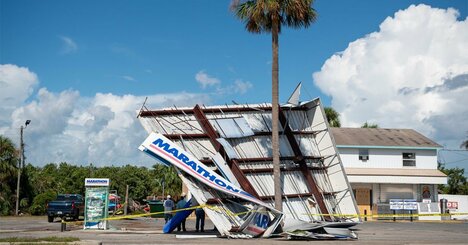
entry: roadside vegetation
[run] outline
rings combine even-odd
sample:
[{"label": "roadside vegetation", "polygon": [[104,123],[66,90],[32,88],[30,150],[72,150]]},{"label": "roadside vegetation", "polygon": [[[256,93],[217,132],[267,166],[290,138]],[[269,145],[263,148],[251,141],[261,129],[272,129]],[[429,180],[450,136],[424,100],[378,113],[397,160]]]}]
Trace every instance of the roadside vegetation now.
[{"label": "roadside vegetation", "polygon": [[[38,167],[28,163],[21,172],[20,207],[20,214],[44,215],[46,211],[46,205],[49,201],[54,200],[57,194],[79,194],[84,195],[85,190],[84,183],[84,178],[110,178],[111,182],[110,190],[115,190],[123,199],[127,185],[129,185],[129,199],[141,202],[149,196],[161,196],[169,194],[175,196],[180,195],[182,182],[173,168],[158,164],[154,165],[150,168],[131,165],[97,167],[92,164],[86,165],[79,165],[63,162],[61,163],[50,163],[42,167]],[[0,135],[0,216],[14,214],[19,152],[10,139]],[[464,169],[458,168],[446,168],[441,163],[438,168],[448,176],[448,185],[439,185],[439,191],[444,194],[457,194],[468,195],[468,183],[464,173]],[[331,125],[340,126],[339,115],[328,109],[327,117]],[[378,125],[365,123],[362,127],[378,127]],[[462,143],[462,147],[466,146],[467,141]]]},{"label": "roadside vegetation", "polygon": [[[28,163],[21,172],[20,205],[20,212],[36,215],[41,215],[45,213],[46,209],[46,205],[49,201],[54,200],[57,194],[79,194],[84,195],[85,190],[84,183],[85,178],[109,178],[111,181],[110,190],[116,190],[123,200],[125,193],[126,185],[129,185],[129,198],[140,202],[148,196],[161,196],[164,188],[164,193],[176,196],[181,195],[181,181],[176,172],[173,168],[158,164],[154,165],[150,168],[131,165],[119,166],[111,166],[97,167],[92,164],[86,165],[79,165],[64,162],[60,163],[49,163],[42,167],[38,167]],[[16,187],[18,170],[18,152],[15,146],[10,139],[0,136],[0,215],[7,215],[14,214],[15,208]]]},{"label": "roadside vegetation", "polygon": [[[80,241],[80,239],[76,237],[58,237],[55,236],[51,237],[34,238],[30,237],[16,237],[0,238],[0,242],[11,243],[22,243],[20,244],[31,243],[36,244],[40,242],[40,244],[54,244],[61,243],[66,244],[69,242],[73,242]],[[43,243],[45,242],[51,242],[49,243]]]},{"label": "roadside vegetation", "polygon": [[53,236],[51,237],[38,237],[40,238],[32,237],[12,237],[0,238],[0,242],[4,243],[2,242],[13,244],[40,244],[42,245],[47,244],[51,244],[55,245],[60,244],[74,244],[74,242],[77,242],[81,240],[77,237],[59,237]]}]

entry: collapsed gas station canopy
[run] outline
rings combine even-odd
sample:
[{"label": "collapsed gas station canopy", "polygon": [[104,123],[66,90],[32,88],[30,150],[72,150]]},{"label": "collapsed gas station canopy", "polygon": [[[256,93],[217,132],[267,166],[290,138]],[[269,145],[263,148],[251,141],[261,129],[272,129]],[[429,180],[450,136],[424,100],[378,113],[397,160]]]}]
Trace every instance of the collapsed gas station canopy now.
[{"label": "collapsed gas station canopy", "polygon": [[[157,133],[174,143],[189,155],[194,157],[202,164],[262,202],[274,212],[274,191],[271,136],[272,123],[271,104],[256,104],[213,106],[196,106],[192,108],[170,108],[151,110],[143,107],[138,116],[142,125],[148,133]],[[354,198],[325,116],[323,108],[319,98],[306,102],[282,105],[279,112],[280,136],[280,158],[281,182],[284,222],[284,230],[289,226],[297,226],[298,222],[311,223],[324,221],[331,222],[356,222],[358,212]],[[254,208],[249,202],[208,187],[192,176],[181,171],[180,176],[199,203],[217,206],[217,211],[208,211],[207,214],[221,233],[228,235],[240,227],[247,217],[230,217],[229,212],[244,210],[244,207]],[[162,163],[169,164],[162,159]]]}]

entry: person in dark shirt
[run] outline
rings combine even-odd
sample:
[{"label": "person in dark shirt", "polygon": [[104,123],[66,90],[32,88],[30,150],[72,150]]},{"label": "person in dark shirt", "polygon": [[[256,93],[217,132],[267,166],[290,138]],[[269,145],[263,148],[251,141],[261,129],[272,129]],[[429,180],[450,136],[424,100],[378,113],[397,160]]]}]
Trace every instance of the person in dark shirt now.
[{"label": "person in dark shirt", "polygon": [[196,232],[204,232],[204,231],[205,213],[203,209],[204,208],[198,208],[195,210],[196,216]]},{"label": "person in dark shirt", "polygon": [[[185,193],[182,193],[181,198],[177,203],[176,205],[176,209],[184,209],[185,206],[187,202],[185,199]],[[181,231],[181,227],[183,231],[186,231],[186,227],[185,226],[186,222],[186,218],[185,217],[177,227],[177,231]]]}]

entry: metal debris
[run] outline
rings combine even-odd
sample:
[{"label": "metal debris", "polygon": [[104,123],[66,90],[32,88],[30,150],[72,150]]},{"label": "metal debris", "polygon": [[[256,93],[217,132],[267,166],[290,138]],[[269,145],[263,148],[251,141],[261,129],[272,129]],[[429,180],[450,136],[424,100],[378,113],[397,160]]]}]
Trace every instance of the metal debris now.
[{"label": "metal debris", "polygon": [[[155,110],[142,109],[138,115],[141,123],[150,135],[140,148],[163,163],[178,168],[180,177],[200,205],[207,205],[204,210],[222,235],[232,237],[267,237],[272,235],[284,217],[283,233],[291,238],[304,237],[319,239],[355,238],[355,234],[346,228],[359,223],[358,211],[353,195],[326,119],[324,111],[319,98],[305,102],[290,103],[280,107],[280,161],[282,174],[283,212],[274,209],[273,173],[271,143],[271,104],[232,105],[203,107],[198,105],[193,108],[170,108]],[[209,183],[212,176],[211,182],[236,188],[239,192],[232,193]],[[163,139],[156,145],[168,144],[166,151],[157,151],[152,145],[158,139]],[[184,168],[183,165],[188,159],[196,164],[197,169]],[[181,156],[182,151],[187,159]]]}]

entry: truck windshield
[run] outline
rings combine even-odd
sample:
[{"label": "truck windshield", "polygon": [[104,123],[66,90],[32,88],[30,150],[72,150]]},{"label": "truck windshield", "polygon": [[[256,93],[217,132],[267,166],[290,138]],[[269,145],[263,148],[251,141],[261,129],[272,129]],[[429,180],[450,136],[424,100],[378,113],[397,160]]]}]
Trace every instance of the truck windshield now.
[{"label": "truck windshield", "polygon": [[56,200],[62,201],[63,200],[79,200],[78,196],[62,195],[58,195]]}]

